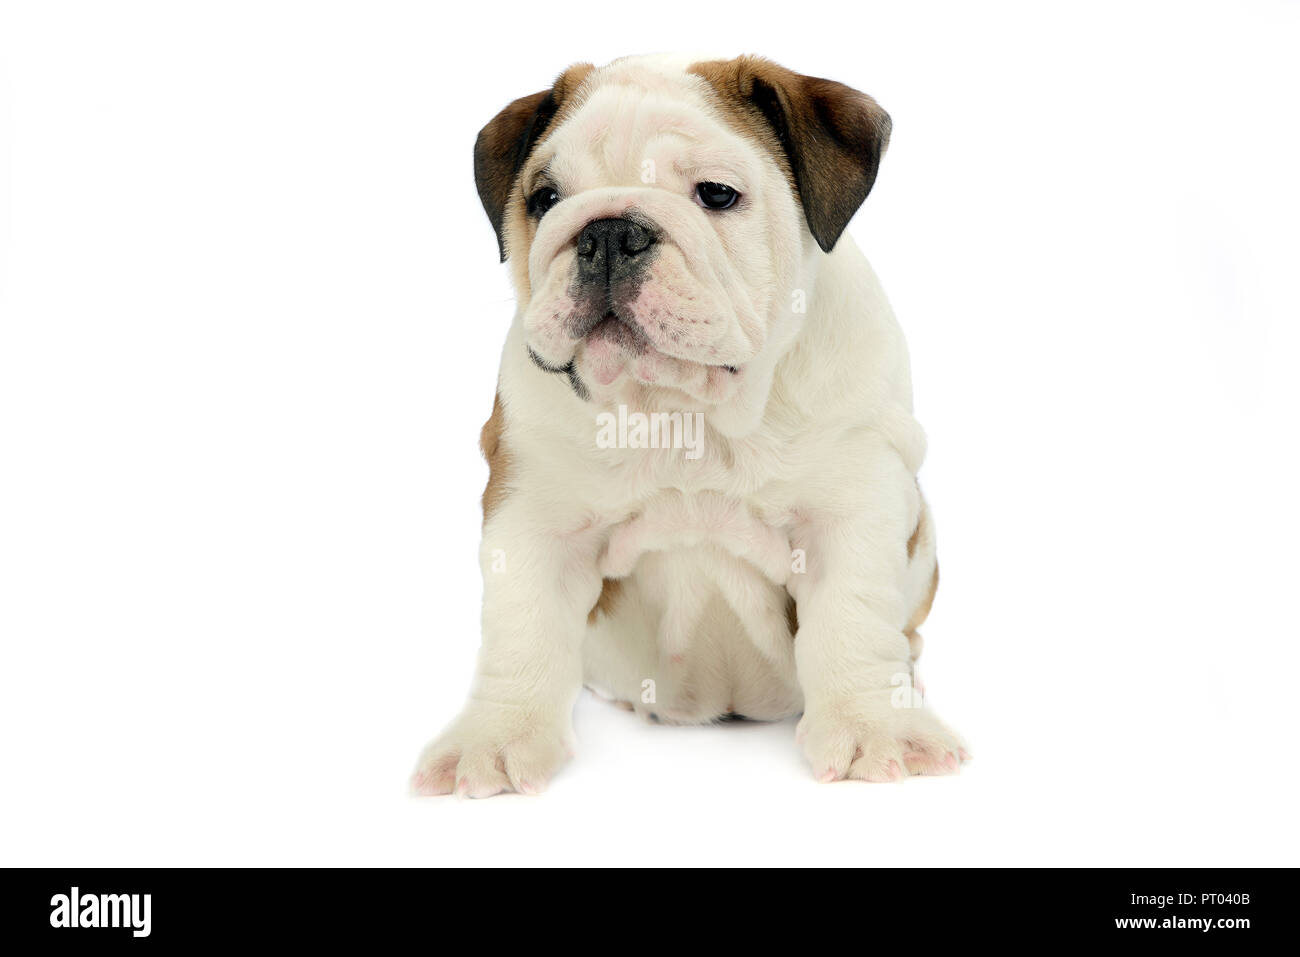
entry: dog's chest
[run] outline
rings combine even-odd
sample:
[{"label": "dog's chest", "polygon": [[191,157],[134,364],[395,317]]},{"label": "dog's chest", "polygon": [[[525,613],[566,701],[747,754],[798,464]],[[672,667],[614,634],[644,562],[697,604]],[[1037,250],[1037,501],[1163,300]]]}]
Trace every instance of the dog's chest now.
[{"label": "dog's chest", "polygon": [[729,555],[746,563],[774,584],[784,585],[790,573],[791,552],[787,516],[772,514],[749,502],[713,491],[690,494],[674,491],[665,491],[649,499],[633,514],[612,528],[599,562],[604,577],[619,578],[631,574],[640,559],[648,553],[664,554],[686,549]]},{"label": "dog's chest", "polygon": [[753,642],[770,655],[779,655],[789,637],[786,583],[792,570],[790,538],[785,528],[755,505],[716,492],[694,493],[665,492],[647,501],[639,512],[613,528],[601,556],[601,573],[608,578],[636,577],[648,605],[654,609],[659,646],[674,658],[683,654],[719,597],[733,613]]}]

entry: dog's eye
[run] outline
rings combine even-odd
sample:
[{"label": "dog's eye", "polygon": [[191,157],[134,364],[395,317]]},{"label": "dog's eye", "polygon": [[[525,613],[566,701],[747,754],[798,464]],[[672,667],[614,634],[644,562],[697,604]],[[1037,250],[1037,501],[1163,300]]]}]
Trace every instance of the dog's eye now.
[{"label": "dog's eye", "polygon": [[546,186],[538,189],[528,197],[526,208],[529,215],[539,219],[554,206],[559,203],[561,198],[557,190],[550,186]]},{"label": "dog's eye", "polygon": [[712,210],[722,210],[733,206],[739,197],[739,193],[733,188],[727,185],[713,182],[704,182],[697,185],[696,192],[697,199],[704,208]]}]

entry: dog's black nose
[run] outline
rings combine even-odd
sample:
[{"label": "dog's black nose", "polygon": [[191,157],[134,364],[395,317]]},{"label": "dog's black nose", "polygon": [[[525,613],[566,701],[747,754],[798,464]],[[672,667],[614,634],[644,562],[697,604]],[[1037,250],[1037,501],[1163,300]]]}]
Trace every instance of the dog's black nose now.
[{"label": "dog's black nose", "polygon": [[579,278],[584,282],[612,283],[632,276],[644,266],[649,259],[645,254],[655,244],[655,236],[651,230],[629,219],[621,218],[607,218],[589,222],[577,238],[578,268]]}]

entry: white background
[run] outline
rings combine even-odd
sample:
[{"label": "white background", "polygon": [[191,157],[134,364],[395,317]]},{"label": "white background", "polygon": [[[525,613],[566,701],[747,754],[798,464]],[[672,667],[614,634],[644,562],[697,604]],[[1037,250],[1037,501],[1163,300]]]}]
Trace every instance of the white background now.
[{"label": "white background", "polygon": [[[586,3],[4,3],[0,27],[0,633],[0,860],[6,864],[1296,864],[1296,444],[1300,166],[1296,4],[1145,4]],[[509,99],[544,88],[568,62],[682,48],[754,53],[870,91],[894,116],[894,137],[875,190],[850,229],[878,269],[911,342],[918,411],[932,442],[922,479],[937,516],[944,575],[922,662],[932,704],[970,740],[976,759],[958,778],[816,785],[786,725],[659,728],[584,696],[575,715],[580,752],[541,798],[410,800],[405,786],[419,749],[459,708],[478,642],[479,427],[489,411],[512,296],[471,180],[471,146],[477,130]]]}]

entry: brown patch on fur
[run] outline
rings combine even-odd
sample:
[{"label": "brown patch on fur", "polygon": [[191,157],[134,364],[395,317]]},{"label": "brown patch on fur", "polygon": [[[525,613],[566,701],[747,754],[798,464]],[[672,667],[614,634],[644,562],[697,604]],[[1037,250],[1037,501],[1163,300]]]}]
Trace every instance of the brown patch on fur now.
[{"label": "brown patch on fur", "polygon": [[787,594],[786,613],[787,622],[791,636],[797,635],[798,629],[798,625],[797,604],[793,596]]},{"label": "brown patch on fur", "polygon": [[872,188],[893,126],[887,113],[870,97],[834,80],[801,75],[760,57],[744,56],[725,61],[700,61],[688,67],[688,72],[701,76],[717,92],[728,120],[773,152],[781,166],[787,170],[801,200],[810,230],[823,250],[829,252]]},{"label": "brown patch on fur", "polygon": [[622,581],[614,579],[603,579],[602,584],[602,590],[595,604],[588,614],[588,625],[594,625],[601,613],[608,615],[612,613],[622,593]]},{"label": "brown patch on fur", "polygon": [[729,126],[737,132],[753,141],[770,154],[797,194],[798,188],[786,150],[773,126],[750,100],[749,95],[745,93],[739,65],[740,60],[758,58],[741,58],[729,61],[702,61],[690,65],[686,72],[701,76],[718,94],[717,104]]},{"label": "brown patch on fur", "polygon": [[928,508],[922,496],[920,510],[918,516],[917,523],[907,542],[907,556],[909,561],[914,559],[919,544],[926,529],[928,518]]},{"label": "brown patch on fur", "polygon": [[502,442],[502,433],[504,429],[504,409],[499,392],[495,395],[492,413],[482,428],[480,438],[480,448],[489,468],[489,478],[482,496],[482,504],[485,524],[507,493],[509,477],[512,467],[512,459]]},{"label": "brown patch on fur", "polygon": [[564,110],[570,108],[580,85],[594,67],[588,63],[578,63],[561,73],[551,88],[515,100],[498,113],[479,133],[474,148],[475,183],[486,213],[497,235],[501,261],[505,261],[508,254],[505,229],[507,210],[513,202],[523,203],[523,196],[514,196],[514,187],[519,173],[532,151],[546,136]]}]

